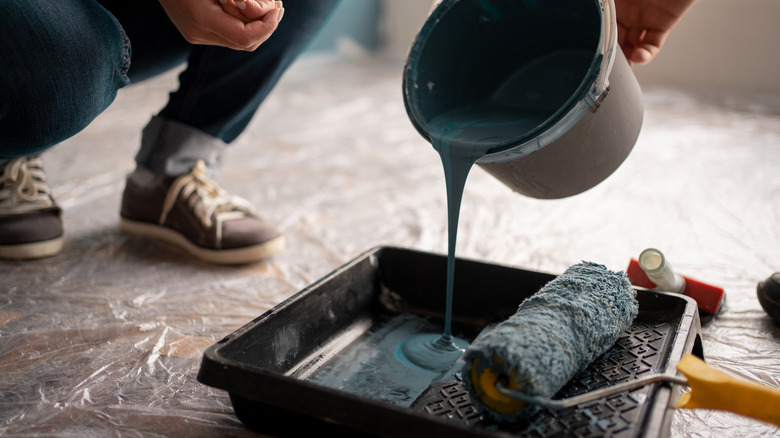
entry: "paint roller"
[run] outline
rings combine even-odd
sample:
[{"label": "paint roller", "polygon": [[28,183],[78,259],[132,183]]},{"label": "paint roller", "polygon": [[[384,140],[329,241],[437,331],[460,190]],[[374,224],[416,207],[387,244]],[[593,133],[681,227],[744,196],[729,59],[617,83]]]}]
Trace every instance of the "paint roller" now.
[{"label": "paint roller", "polygon": [[465,386],[473,393],[472,402],[496,421],[510,421],[523,418],[535,412],[534,406],[499,393],[498,386],[535,397],[550,397],[563,387],[573,376],[613,345],[621,333],[629,327],[638,312],[638,304],[629,280],[623,272],[613,272],[601,265],[589,262],[584,262],[573,266],[547,284],[535,294],[522,302],[515,314],[478,337],[464,353],[465,368],[463,374]]},{"label": "paint roller", "polygon": [[464,353],[463,382],[472,395],[472,403],[487,417],[499,422],[511,422],[528,418],[540,408],[557,409],[575,406],[655,382],[663,382],[689,386],[691,390],[683,394],[676,407],[726,410],[780,426],[780,390],[735,378],[713,368],[690,354],[683,357],[677,368],[684,376],[657,373],[567,399],[555,400],[551,398],[575,375],[614,344],[622,332],[628,328],[638,313],[638,302],[625,272],[613,272],[598,264],[584,262],[571,267],[522,303],[515,314],[479,336]]}]

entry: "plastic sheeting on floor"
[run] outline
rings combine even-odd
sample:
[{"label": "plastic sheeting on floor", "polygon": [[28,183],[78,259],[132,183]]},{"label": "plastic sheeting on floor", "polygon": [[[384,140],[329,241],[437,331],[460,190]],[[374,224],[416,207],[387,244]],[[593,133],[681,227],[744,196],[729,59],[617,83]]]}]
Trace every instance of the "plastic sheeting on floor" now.
[{"label": "plastic sheeting on floor", "polygon": [[[211,266],[119,231],[117,211],[125,174],[130,171],[142,128],[177,82],[174,74],[122,90],[115,104],[81,133],[44,155],[54,194],[64,208],[67,242],[62,254],[34,262],[0,262],[0,435],[12,437],[44,435],[90,437],[117,436],[257,436],[236,420],[227,394],[196,382],[202,350],[372,246],[390,245],[446,253],[445,185],[438,155],[415,131],[405,113],[401,95],[401,67],[394,64],[307,59],[293,67],[238,141],[231,147],[219,180],[226,189],[250,199],[262,214],[285,230],[289,249],[269,262],[237,267]],[[479,169],[471,171],[462,209],[458,256],[553,273],[586,259],[621,270],[646,247],[660,248],[680,274],[726,288],[728,311],[703,327],[704,354],[712,367],[780,389],[780,330],[762,310],[756,298],[756,284],[780,268],[780,97],[697,95],[675,90],[645,89],[646,109],[644,127],[631,157],[607,180],[588,192],[568,199],[543,201],[518,196]],[[677,410],[673,420],[671,436],[778,436],[775,427],[732,414],[701,410]]]}]

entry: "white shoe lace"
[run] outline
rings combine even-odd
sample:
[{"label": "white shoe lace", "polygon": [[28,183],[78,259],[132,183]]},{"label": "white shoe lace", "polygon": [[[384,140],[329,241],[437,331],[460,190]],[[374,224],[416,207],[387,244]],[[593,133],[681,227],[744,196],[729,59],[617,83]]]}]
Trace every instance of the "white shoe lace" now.
[{"label": "white shoe lace", "polygon": [[240,219],[253,212],[251,204],[242,198],[230,195],[219,187],[216,183],[207,177],[205,163],[199,160],[190,173],[176,179],[169,190],[164,201],[160,222],[161,226],[164,223],[177,198],[181,196],[205,228],[210,228],[212,224],[212,216],[216,219],[216,225],[217,241],[221,241],[222,223],[231,220]]},{"label": "white shoe lace", "polygon": [[23,213],[53,206],[54,204],[43,167],[43,160],[39,157],[23,157],[12,160],[5,166],[0,175],[0,213]]}]

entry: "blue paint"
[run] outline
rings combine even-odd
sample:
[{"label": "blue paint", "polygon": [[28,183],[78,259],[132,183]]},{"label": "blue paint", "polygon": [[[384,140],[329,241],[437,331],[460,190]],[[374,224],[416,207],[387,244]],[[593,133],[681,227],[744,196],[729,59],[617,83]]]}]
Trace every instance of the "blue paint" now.
[{"label": "blue paint", "polygon": [[[432,120],[445,112],[494,100],[510,108],[544,113],[542,121],[532,130],[518,129],[514,137],[508,136],[491,151],[491,161],[495,161],[496,154],[522,146],[554,127],[545,138],[547,144],[555,139],[562,125],[552,126],[560,122],[568,122],[567,114],[585,97],[590,98],[589,92],[599,68],[600,17],[594,0],[443,0],[425,23],[410,50],[404,73],[404,99],[411,121],[425,138],[432,142]],[[511,84],[516,88],[501,90],[504,84]],[[515,81],[513,75],[525,76]]]},{"label": "blue paint", "polygon": [[396,359],[407,366],[427,372],[438,373],[449,370],[452,366],[462,355],[469,343],[465,340],[445,334],[441,335],[432,333],[418,333],[403,340],[396,351]]},{"label": "blue paint", "polygon": [[479,0],[480,5],[482,9],[490,14],[493,19],[500,19],[503,15],[497,7],[489,0]]},{"label": "blue paint", "polygon": [[[451,327],[455,260],[455,252],[459,214],[463,191],[468,174],[473,165],[486,151],[485,146],[465,147],[461,138],[473,129],[468,129],[473,123],[470,117],[463,122],[454,117],[445,115],[437,124],[441,127],[434,135],[433,145],[440,153],[445,175],[448,210],[448,249],[444,333],[440,335],[427,333],[415,335],[405,340],[399,349],[400,357],[402,361],[411,363],[417,367],[437,371],[444,371],[450,368],[464,352],[468,342],[453,337]],[[467,115],[472,113],[463,112]]]},{"label": "blue paint", "polygon": [[327,387],[408,408],[428,387],[443,379],[453,380],[453,374],[460,370],[454,367],[445,374],[418,367],[404,360],[399,351],[404,340],[418,333],[436,330],[436,325],[418,316],[406,313],[401,313],[379,324],[322,364],[305,379]]},{"label": "blue paint", "polygon": [[448,211],[448,245],[444,332],[439,336],[427,333],[417,335],[405,340],[399,350],[401,359],[421,368],[442,371],[448,369],[460,356],[467,342],[453,338],[451,327],[457,234],[462,197],[469,172],[475,163],[493,149],[537,130],[556,110],[561,101],[565,101],[582,80],[582,76],[572,72],[581,71],[583,55],[580,51],[561,51],[546,56],[526,68],[519,70],[497,86],[485,101],[458,106],[432,118],[429,124],[432,145],[440,154],[445,176]]}]

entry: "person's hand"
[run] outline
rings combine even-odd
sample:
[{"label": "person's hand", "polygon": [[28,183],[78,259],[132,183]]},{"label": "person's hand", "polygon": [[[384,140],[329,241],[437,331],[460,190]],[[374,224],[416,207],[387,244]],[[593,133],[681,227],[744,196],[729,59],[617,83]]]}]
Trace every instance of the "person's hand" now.
[{"label": "person's hand", "polygon": [[218,0],[223,10],[227,13],[239,19],[245,23],[249,23],[261,19],[274,9],[280,9],[279,21],[281,21],[284,12],[282,0]]},{"label": "person's hand", "polygon": [[629,62],[637,64],[645,64],[651,61],[659,52],[672,28],[676,25],[695,0],[615,0],[616,14],[618,29],[618,43]]},{"label": "person's hand", "polygon": [[185,39],[192,44],[215,45],[222,46],[238,50],[253,51],[269,38],[276,28],[282,16],[281,2],[276,2],[272,0],[246,0],[244,10],[240,9],[233,0],[229,0],[223,3],[216,0],[159,0],[166,13]]}]

